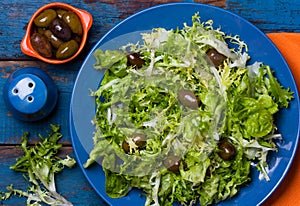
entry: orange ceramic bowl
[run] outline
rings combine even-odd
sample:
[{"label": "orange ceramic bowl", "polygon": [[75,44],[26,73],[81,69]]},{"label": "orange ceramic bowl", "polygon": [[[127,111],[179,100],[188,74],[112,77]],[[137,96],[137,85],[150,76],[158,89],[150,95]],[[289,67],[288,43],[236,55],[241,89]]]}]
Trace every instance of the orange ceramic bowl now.
[{"label": "orange ceramic bowl", "polygon": [[[74,7],[68,4],[57,2],[53,2],[55,3],[50,3],[43,6],[36,11],[31,18],[28,24],[25,36],[23,38],[21,44],[21,49],[24,54],[37,58],[45,62],[53,64],[60,64],[68,62],[76,58],[83,49],[86,43],[89,29],[91,28],[93,20],[92,15],[88,12]],[[48,58],[44,57],[34,50],[30,40],[30,38],[32,34],[32,29],[34,25],[34,20],[40,13],[46,9],[50,9],[50,8],[54,9],[59,8],[74,12],[79,18],[81,22],[83,31],[82,36],[82,38],[80,44],[76,53],[70,57],[66,59],[62,59]]]}]

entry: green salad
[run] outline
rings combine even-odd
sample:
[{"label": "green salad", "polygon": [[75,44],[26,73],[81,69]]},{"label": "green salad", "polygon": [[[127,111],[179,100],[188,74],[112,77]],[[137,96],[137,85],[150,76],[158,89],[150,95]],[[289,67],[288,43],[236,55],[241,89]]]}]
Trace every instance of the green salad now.
[{"label": "green salad", "polygon": [[101,164],[106,178],[105,186],[107,195],[113,198],[119,198],[128,194],[132,188],[139,188],[146,198],[145,205],[171,205],[176,202],[182,205],[200,204],[202,206],[220,202],[237,194],[240,188],[251,181],[250,174],[252,166],[256,167],[264,178],[269,181],[267,156],[270,151],[277,152],[276,140],[283,137],[278,134],[273,115],[281,109],[289,106],[289,101],[293,99],[293,93],[278,82],[269,66],[259,62],[248,65],[249,56],[247,46],[239,37],[225,34],[220,28],[214,29],[212,20],[202,22],[197,12],[192,18],[192,25],[183,24],[182,28],[167,30],[163,28],[155,28],[147,33],[142,33],[142,41],[137,43],[129,43],[118,50],[96,50],[94,54],[96,62],[93,68],[106,71],[98,91],[91,91],[91,95],[96,97],[96,115],[92,121],[96,129],[93,139],[94,147],[84,167],[88,168],[95,162]]}]

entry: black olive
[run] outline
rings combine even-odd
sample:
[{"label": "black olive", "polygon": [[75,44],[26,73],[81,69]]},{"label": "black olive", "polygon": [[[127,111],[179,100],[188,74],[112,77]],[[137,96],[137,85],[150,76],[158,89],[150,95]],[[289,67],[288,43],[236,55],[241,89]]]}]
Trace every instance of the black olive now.
[{"label": "black olive", "polygon": [[218,67],[223,64],[224,61],[227,57],[222,54],[221,54],[215,49],[210,49],[205,53],[207,54],[209,58],[212,62],[215,67]]},{"label": "black olive", "polygon": [[56,18],[50,23],[49,28],[55,36],[64,41],[68,41],[70,40],[72,36],[72,32],[70,28],[67,24],[67,23],[63,21],[63,20],[59,18]]},{"label": "black olive", "polygon": [[138,148],[142,148],[146,143],[146,139],[147,140],[145,135],[140,133],[137,133],[130,136],[130,138],[132,138],[134,142],[138,147]]},{"label": "black olive", "polygon": [[137,68],[141,68],[145,63],[145,62],[141,57],[139,53],[130,53],[126,55],[127,57],[129,67],[130,66],[136,66]]},{"label": "black olive", "polygon": [[41,55],[47,58],[53,57],[52,56],[52,47],[49,41],[42,35],[38,33],[34,33],[30,38],[31,43],[33,48]]},{"label": "black olive", "polygon": [[181,104],[188,107],[192,109],[197,109],[200,105],[200,100],[192,91],[184,89],[182,89],[178,91],[178,99]]},{"label": "black olive", "polygon": [[164,165],[169,171],[177,173],[179,172],[180,165],[182,161],[180,157],[173,155],[169,155],[171,156],[166,157],[163,162]]},{"label": "black olive", "polygon": [[129,143],[124,140],[122,143],[122,149],[123,149],[125,153],[129,153],[130,152],[130,148]]},{"label": "black olive", "polygon": [[[143,147],[146,143],[147,138],[146,137],[145,135],[140,133],[135,133],[137,134],[134,134],[128,137],[131,138],[138,148],[139,149],[143,148]],[[122,147],[125,152],[125,153],[129,153],[130,152],[130,148],[129,143],[124,140],[122,143]]]},{"label": "black olive", "polygon": [[234,157],[236,152],[235,153],[235,148],[229,141],[223,140],[218,144],[218,148],[219,150],[218,155],[224,160],[230,160]]}]

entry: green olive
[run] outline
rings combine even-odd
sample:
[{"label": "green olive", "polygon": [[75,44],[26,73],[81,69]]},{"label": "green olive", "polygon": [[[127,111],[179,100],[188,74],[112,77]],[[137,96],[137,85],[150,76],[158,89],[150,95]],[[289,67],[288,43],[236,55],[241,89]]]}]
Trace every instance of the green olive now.
[{"label": "green olive", "polygon": [[74,33],[80,36],[82,36],[82,33],[83,31],[81,22],[79,18],[74,12],[69,11],[64,13],[62,18],[68,25],[72,31]]},{"label": "green olive", "polygon": [[41,27],[37,27],[37,32],[40,34],[44,35],[44,34],[46,30],[45,28]]},{"label": "green olive", "polygon": [[44,57],[48,58],[52,57],[52,48],[50,42],[42,35],[38,33],[34,33],[31,37],[30,39],[32,46],[34,49],[36,51],[41,55]]},{"label": "green olive", "polygon": [[50,30],[46,30],[44,33],[44,34],[51,43],[53,47],[58,48],[59,48],[59,47],[63,42],[64,44],[64,42],[55,36]]},{"label": "green olive", "polygon": [[34,24],[38,27],[48,27],[53,20],[57,17],[57,14],[55,10],[51,9],[47,9],[45,10],[38,15],[34,20]]},{"label": "green olive", "polygon": [[56,11],[59,18],[63,18],[62,17],[64,14],[65,12],[66,14],[67,10],[61,9],[57,9]]},{"label": "green olive", "polygon": [[197,109],[200,105],[200,99],[191,91],[186,89],[182,89],[178,91],[178,99],[181,104],[192,109]]},{"label": "green olive", "polygon": [[70,57],[76,53],[78,49],[78,43],[74,40],[70,40],[70,41],[62,43],[59,47],[56,53],[56,58],[59,59],[65,59]]}]

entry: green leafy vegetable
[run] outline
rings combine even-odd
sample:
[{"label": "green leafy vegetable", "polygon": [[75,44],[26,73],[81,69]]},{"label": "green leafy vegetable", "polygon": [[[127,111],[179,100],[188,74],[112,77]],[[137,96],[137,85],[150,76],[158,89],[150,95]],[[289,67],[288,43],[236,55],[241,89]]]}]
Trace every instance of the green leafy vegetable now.
[{"label": "green leafy vegetable", "polygon": [[[145,193],[146,199],[145,205],[171,205],[175,202],[185,205],[191,205],[198,202],[203,206],[219,202],[236,195],[241,187],[250,182],[251,165],[255,165],[265,178],[269,181],[267,157],[269,151],[277,151],[276,140],[282,136],[276,133],[277,128],[274,122],[274,115],[283,107],[288,107],[289,101],[293,99],[293,93],[287,89],[283,88],[274,76],[269,66],[256,62],[251,65],[246,64],[249,58],[247,45],[237,36],[226,35],[219,29],[213,29],[213,21],[201,22],[199,15],[195,14],[192,18],[192,26],[185,24],[182,29],[170,30],[155,28],[149,33],[142,33],[143,43],[129,44],[115,51],[107,51],[97,50],[94,55],[97,60],[95,69],[105,70],[104,78],[98,90],[91,93],[96,99],[97,112],[93,122],[96,128],[94,139],[94,147],[85,165],[86,169],[96,161],[102,165],[106,178],[106,191],[109,196],[116,198],[125,196],[133,187],[140,188]],[[144,63],[141,67],[129,63],[126,57],[127,52],[139,54]],[[214,51],[216,55],[225,56],[225,60],[219,65],[212,64],[207,54],[208,50]],[[147,139],[142,141],[136,138],[140,134]],[[229,150],[231,154],[219,155]],[[235,47],[230,49],[228,42]],[[220,142],[227,142],[221,147]]]},{"label": "green leafy vegetable", "polygon": [[76,163],[74,159],[68,156],[64,159],[62,159],[57,156],[58,152],[62,145],[58,142],[62,135],[59,131],[60,127],[55,125],[50,124],[52,132],[49,133],[49,137],[44,137],[40,135],[41,142],[38,143],[32,147],[28,145],[27,131],[22,138],[21,147],[25,155],[18,158],[16,164],[9,168],[17,172],[22,172],[28,176],[28,181],[32,184],[27,191],[23,191],[18,189],[13,188],[13,184],[7,187],[8,192],[1,192],[1,199],[5,200],[13,195],[17,195],[27,197],[27,205],[40,205],[41,202],[45,203],[49,205],[73,205],[56,191],[55,175],[63,170],[65,166],[69,167],[73,167]]}]

